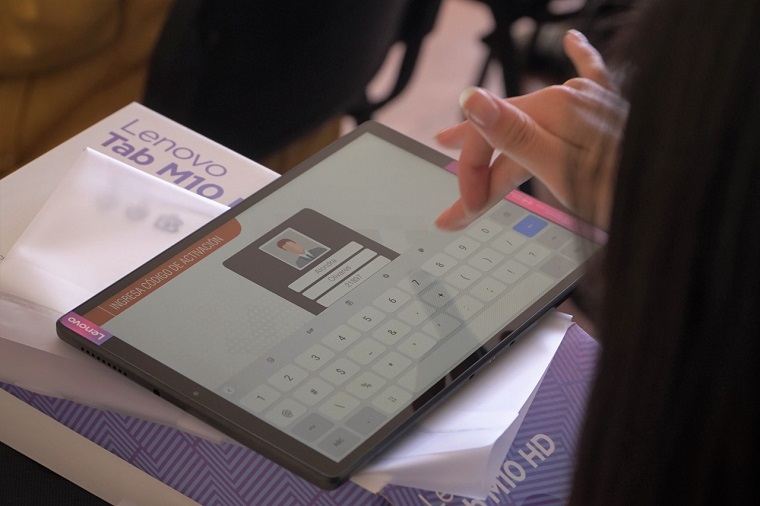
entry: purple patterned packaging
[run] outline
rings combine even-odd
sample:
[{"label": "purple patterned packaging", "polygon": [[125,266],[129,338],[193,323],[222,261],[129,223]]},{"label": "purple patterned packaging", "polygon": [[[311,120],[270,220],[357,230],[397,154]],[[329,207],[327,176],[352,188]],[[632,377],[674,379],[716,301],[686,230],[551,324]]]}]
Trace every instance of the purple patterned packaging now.
[{"label": "purple patterned packaging", "polygon": [[323,491],[247,448],[231,444],[217,444],[167,426],[82,405],[76,402],[39,394],[2,382],[0,387],[145,472],[203,505],[312,505],[413,506],[556,505],[565,503],[569,492],[577,434],[580,426],[599,347],[597,343],[575,324],[569,330],[548,369],[489,495],[483,499],[466,498],[422,490],[389,485],[377,496],[350,482],[332,491]]},{"label": "purple patterned packaging", "polygon": [[507,505],[532,506],[566,505],[570,490],[577,440],[600,346],[577,325],[573,325],[568,331],[549,367],[501,468],[498,476],[487,497],[481,499],[460,497],[436,492],[389,485],[380,492],[393,506],[503,506]]}]

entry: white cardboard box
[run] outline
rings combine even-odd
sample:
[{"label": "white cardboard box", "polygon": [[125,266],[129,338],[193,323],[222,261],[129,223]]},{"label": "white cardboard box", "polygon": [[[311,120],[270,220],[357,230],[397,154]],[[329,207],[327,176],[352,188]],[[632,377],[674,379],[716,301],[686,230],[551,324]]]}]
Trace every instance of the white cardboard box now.
[{"label": "white cardboard box", "polygon": [[0,180],[0,260],[4,257],[56,187],[68,169],[82,153],[88,147],[181,187],[229,206],[233,205],[276,178],[278,174],[263,166],[137,103],[132,103],[99,122],[11,174]]}]

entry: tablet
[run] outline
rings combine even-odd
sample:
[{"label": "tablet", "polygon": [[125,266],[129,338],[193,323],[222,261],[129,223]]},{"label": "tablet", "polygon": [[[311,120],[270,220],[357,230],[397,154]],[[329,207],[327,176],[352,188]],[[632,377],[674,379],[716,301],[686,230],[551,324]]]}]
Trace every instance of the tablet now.
[{"label": "tablet", "polygon": [[566,215],[515,191],[461,233],[441,232],[434,227],[435,217],[459,196],[454,160],[375,122],[364,124],[58,320],[57,333],[65,341],[223,431],[229,436],[324,489],[336,487],[381,451],[422,416],[506,348],[551,307],[562,301],[579,281],[584,265],[599,246]]}]

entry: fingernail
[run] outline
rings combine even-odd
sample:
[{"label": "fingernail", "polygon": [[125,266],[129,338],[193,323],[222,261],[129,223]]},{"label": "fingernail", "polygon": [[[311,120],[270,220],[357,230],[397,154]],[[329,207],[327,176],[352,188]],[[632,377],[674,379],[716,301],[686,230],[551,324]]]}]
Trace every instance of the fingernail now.
[{"label": "fingernail", "polygon": [[440,137],[445,137],[455,130],[455,126],[451,126],[442,129],[435,133],[433,137],[438,140]]},{"label": "fingernail", "polygon": [[443,230],[448,230],[448,226],[445,223],[445,219],[443,215],[443,214],[437,218],[434,223],[434,224],[438,229]]},{"label": "fingernail", "polygon": [[480,88],[474,87],[468,87],[460,94],[459,101],[461,107],[465,115],[478,126],[487,127],[495,123],[499,116],[500,112],[499,108],[495,101],[487,92]]},{"label": "fingernail", "polygon": [[450,222],[451,207],[449,207],[440,214],[436,219],[434,223],[436,227],[442,230],[452,230],[452,226]]},{"label": "fingernail", "polygon": [[585,43],[589,42],[585,35],[581,32],[575,29],[569,29],[567,33],[571,35],[576,38],[579,42]]},{"label": "fingernail", "polygon": [[453,231],[460,230],[468,225],[472,221],[465,216],[460,216],[456,218],[451,217],[453,205],[442,212],[436,219],[434,223],[439,229],[447,231]]}]

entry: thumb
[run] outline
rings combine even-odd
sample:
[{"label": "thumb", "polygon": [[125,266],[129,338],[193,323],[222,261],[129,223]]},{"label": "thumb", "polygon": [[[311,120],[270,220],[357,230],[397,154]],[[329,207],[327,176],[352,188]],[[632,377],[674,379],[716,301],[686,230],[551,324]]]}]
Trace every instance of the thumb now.
[{"label": "thumb", "polygon": [[569,30],[563,39],[563,43],[566,53],[572,62],[577,72],[580,77],[589,79],[608,89],[615,90],[616,88],[602,56],[596,48],[592,46],[584,35],[576,30]]}]

